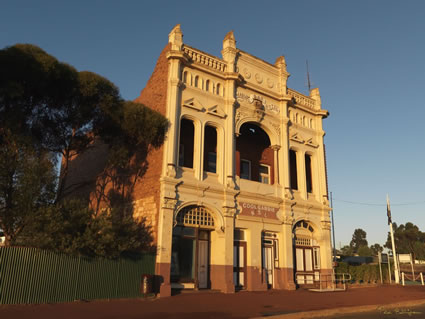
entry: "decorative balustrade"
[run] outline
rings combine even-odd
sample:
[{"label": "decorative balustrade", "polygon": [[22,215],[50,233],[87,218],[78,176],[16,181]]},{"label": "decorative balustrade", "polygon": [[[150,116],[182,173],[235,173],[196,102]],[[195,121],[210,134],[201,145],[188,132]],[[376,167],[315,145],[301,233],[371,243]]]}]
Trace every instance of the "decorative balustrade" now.
[{"label": "decorative balustrade", "polygon": [[227,71],[226,70],[226,64],[217,58],[208,55],[199,51],[186,46],[183,46],[183,51],[195,62],[205,65],[210,68],[223,72]]},{"label": "decorative balustrade", "polygon": [[288,88],[288,95],[293,98],[294,98],[297,104],[308,107],[312,109],[315,109],[316,107],[315,102],[316,101],[294,90]]}]

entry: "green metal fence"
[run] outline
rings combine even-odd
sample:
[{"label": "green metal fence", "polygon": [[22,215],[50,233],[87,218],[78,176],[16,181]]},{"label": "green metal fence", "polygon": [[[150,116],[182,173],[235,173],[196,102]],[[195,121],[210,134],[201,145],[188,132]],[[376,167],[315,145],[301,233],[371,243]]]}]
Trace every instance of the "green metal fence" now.
[{"label": "green metal fence", "polygon": [[50,303],[70,301],[82,299],[104,299],[137,297],[142,296],[140,291],[142,274],[154,274],[155,254],[145,254],[129,258],[122,258],[114,260],[73,256],[69,256],[33,248],[19,247],[0,247],[0,304],[41,303]]}]

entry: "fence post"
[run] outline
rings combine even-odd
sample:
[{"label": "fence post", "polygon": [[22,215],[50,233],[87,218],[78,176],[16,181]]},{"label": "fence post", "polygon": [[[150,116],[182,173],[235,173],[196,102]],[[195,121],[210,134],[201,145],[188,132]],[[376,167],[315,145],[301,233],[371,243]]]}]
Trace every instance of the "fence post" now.
[{"label": "fence post", "polygon": [[74,297],[73,299],[75,302],[76,298],[77,291],[79,280],[80,270],[81,256],[80,254],[78,257],[78,267],[76,279],[75,284],[74,293]]},{"label": "fence post", "polygon": [[405,277],[404,279],[405,276],[403,271],[402,274],[402,285],[405,286]]},{"label": "fence post", "polygon": [[424,285],[424,281],[423,274],[421,271],[420,276],[421,280],[421,284]]}]

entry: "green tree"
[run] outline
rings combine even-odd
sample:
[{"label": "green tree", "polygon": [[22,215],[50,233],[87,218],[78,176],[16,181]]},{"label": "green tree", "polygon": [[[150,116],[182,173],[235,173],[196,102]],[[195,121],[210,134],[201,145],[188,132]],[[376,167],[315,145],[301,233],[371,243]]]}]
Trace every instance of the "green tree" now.
[{"label": "green tree", "polygon": [[376,256],[381,252],[383,251],[383,247],[380,244],[376,243],[375,244],[370,246],[371,251],[374,256]]},{"label": "green tree", "polygon": [[[396,249],[397,253],[406,253],[404,254],[412,253],[415,259],[425,259],[425,233],[421,232],[417,226],[410,222],[405,223],[407,224],[402,224],[398,227],[396,223],[393,223],[393,227]],[[388,233],[387,239],[385,247],[392,250],[392,246],[390,233]]]},{"label": "green tree", "polygon": [[25,230],[18,240],[18,245],[30,246],[70,254],[82,254],[88,256],[100,256],[110,258],[114,258],[126,253],[134,253],[151,250],[152,237],[150,228],[145,224],[145,220],[134,221],[131,212],[123,217],[122,212],[117,209],[103,212],[95,216],[94,211],[88,208],[87,204],[78,200],[73,199],[40,208],[39,213],[33,217],[32,222]]},{"label": "green tree", "polygon": [[348,246],[350,245],[346,245],[341,248],[341,254],[344,256],[353,256],[354,254],[352,247]]},{"label": "green tree", "polygon": [[1,128],[0,133],[0,227],[5,232],[5,246],[13,245],[17,237],[28,226],[41,207],[51,204],[55,198],[56,178],[54,166],[54,161],[48,152],[42,149],[36,149],[28,137],[14,135],[8,128]]},{"label": "green tree", "polygon": [[368,246],[368,243],[366,239],[366,232],[362,229],[355,229],[354,234],[353,232],[351,243],[350,241],[350,246],[353,250],[354,253],[357,253],[360,247],[363,246]]},{"label": "green tree", "polygon": [[357,254],[360,256],[372,256],[372,251],[368,246],[364,245],[358,248]]},{"label": "green tree", "polygon": [[[34,45],[20,44],[0,50],[0,123],[2,164],[7,170],[0,172],[0,211],[0,224],[9,238],[8,244],[13,244],[21,233],[20,243],[57,250],[104,255],[116,255],[117,251],[128,251],[146,249],[149,231],[144,224],[134,221],[127,208],[132,201],[132,187],[147,169],[147,155],[151,149],[159,147],[163,142],[169,122],[160,114],[140,104],[122,100],[118,89],[108,80],[94,73],[76,71],[73,67],[61,62]],[[99,191],[99,199],[108,202],[107,214],[87,209],[88,203],[65,200],[75,186],[67,182],[70,162],[94,147],[98,142],[106,146],[108,151],[103,174],[107,182],[114,182],[107,195]],[[57,180],[54,170],[55,160],[60,155],[62,162],[60,176]],[[22,202],[23,193],[28,194]],[[25,211],[16,203],[26,207]],[[15,166],[9,164],[14,161]],[[11,193],[15,199],[11,200]]]}]

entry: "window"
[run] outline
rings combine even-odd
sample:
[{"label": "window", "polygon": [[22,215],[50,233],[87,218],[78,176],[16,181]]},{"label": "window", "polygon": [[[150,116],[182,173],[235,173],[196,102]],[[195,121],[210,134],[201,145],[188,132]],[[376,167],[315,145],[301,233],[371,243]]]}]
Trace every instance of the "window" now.
[{"label": "window", "polygon": [[212,126],[206,125],[205,127],[204,148],[203,155],[203,159],[204,171],[215,173],[217,172],[217,129]]},{"label": "window", "polygon": [[240,172],[240,178],[245,179],[251,180],[251,162],[247,160],[243,159],[241,159]]},{"label": "window", "polygon": [[184,145],[182,144],[180,144],[179,149],[179,166],[182,167],[184,166]]},{"label": "window", "polygon": [[208,155],[207,171],[209,172],[216,173],[216,168],[217,154],[214,152],[209,152]]},{"label": "window", "polygon": [[194,86],[198,88],[199,82],[199,76],[195,76],[194,82]]},{"label": "window", "polygon": [[240,229],[235,229],[234,232],[234,240],[237,241],[244,241],[245,239],[245,235],[244,230]]},{"label": "window", "polygon": [[182,167],[193,168],[194,141],[194,125],[192,121],[184,118],[181,120],[180,131],[180,138],[179,161],[179,166]]},{"label": "window", "polygon": [[320,269],[320,248],[316,247],[314,249],[313,247],[314,264],[314,269]]},{"label": "window", "polygon": [[290,185],[291,189],[296,190],[298,190],[297,173],[297,167],[296,156],[296,152],[292,150],[289,151],[290,169]]},{"label": "window", "polygon": [[306,188],[308,193],[312,193],[313,192],[312,177],[311,159],[311,155],[306,154],[305,157],[305,161],[306,179]]},{"label": "window", "polygon": [[216,94],[219,95],[220,95],[220,86],[221,88],[220,84],[217,84],[216,89]]},{"label": "window", "polygon": [[270,184],[270,166],[264,164],[260,164],[259,169],[259,181],[262,183],[266,184]]},{"label": "window", "polygon": [[207,80],[205,84],[205,90],[208,91],[210,90],[210,80]]}]

